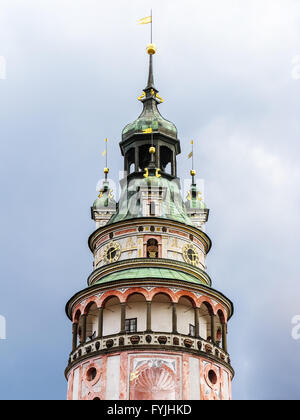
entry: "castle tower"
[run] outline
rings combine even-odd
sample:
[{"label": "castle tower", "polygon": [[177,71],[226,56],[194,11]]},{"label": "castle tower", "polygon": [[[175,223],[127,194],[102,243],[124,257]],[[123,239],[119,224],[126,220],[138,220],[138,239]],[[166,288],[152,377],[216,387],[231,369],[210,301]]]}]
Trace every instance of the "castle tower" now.
[{"label": "castle tower", "polygon": [[138,119],[124,128],[120,145],[124,161],[125,177],[121,181],[121,195],[118,205],[114,200],[107,178],[108,168],[105,169],[105,180],[98,197],[91,210],[96,229],[89,238],[89,246],[94,258],[94,269],[88,278],[88,287],[75,294],[66,305],[66,312],[72,323],[72,348],[65,374],[68,381],[68,400],[144,400],[231,399],[231,382],[233,373],[227,348],[227,324],[233,312],[232,303],[221,293],[212,288],[205,261],[212,243],[203,230],[209,214],[195,181],[195,170],[191,171],[192,180],[186,203],[183,201],[177,171],[177,156],[181,152],[176,126],[162,117],[157,108],[162,101],[154,84],[153,65],[154,45],[150,44],[147,49],[149,56],[149,75],[147,85],[139,99],[144,107]]}]

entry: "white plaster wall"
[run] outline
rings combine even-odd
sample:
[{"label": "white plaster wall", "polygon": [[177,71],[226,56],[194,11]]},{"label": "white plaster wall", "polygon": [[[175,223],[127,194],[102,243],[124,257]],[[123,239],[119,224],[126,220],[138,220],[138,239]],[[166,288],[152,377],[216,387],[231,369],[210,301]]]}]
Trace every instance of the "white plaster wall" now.
[{"label": "white plaster wall", "polygon": [[189,365],[190,363],[189,369],[190,375],[190,400],[200,400],[200,376],[199,359],[190,356],[189,361]]},{"label": "white plaster wall", "polygon": [[[183,238],[178,235],[170,234],[167,236],[160,231],[156,231],[152,234],[158,235],[162,235],[162,257],[185,262],[182,253],[182,249],[185,244],[193,244],[198,249],[200,264],[200,268],[205,268],[205,258],[203,245],[198,245],[195,241],[191,242],[188,238]],[[148,235],[150,231],[149,227],[146,227],[142,235],[138,232],[114,238],[114,241],[119,243],[121,247],[121,253],[120,260],[135,258],[139,258],[143,256],[143,241],[139,241],[144,235]],[[94,254],[95,260],[95,269],[106,264],[103,258],[105,249],[112,240],[106,240]]]},{"label": "white plaster wall", "polygon": [[177,307],[177,328],[179,333],[188,335],[189,333],[189,324],[191,324],[195,326],[195,322],[194,311],[193,307],[180,304],[178,304]]},{"label": "white plaster wall", "polygon": [[151,327],[153,331],[168,332],[172,332],[172,309],[171,302],[162,303],[158,302],[152,302]]},{"label": "white plaster wall", "polygon": [[137,331],[146,331],[147,313],[146,301],[142,302],[131,302],[129,301],[126,306],[126,319],[135,318],[137,318]]},{"label": "white plaster wall", "polygon": [[120,371],[120,357],[121,356],[117,355],[116,356],[112,356],[108,357],[107,361],[106,388],[106,400],[119,400],[119,393]]},{"label": "white plaster wall", "polygon": [[74,371],[73,389],[72,401],[73,400],[78,400],[79,384],[79,368],[76,368]]},{"label": "white plaster wall", "polygon": [[107,307],[109,308],[104,308],[103,313],[103,334],[104,336],[114,334],[116,334],[120,332],[121,322],[121,307],[119,303],[118,305],[114,305]]}]

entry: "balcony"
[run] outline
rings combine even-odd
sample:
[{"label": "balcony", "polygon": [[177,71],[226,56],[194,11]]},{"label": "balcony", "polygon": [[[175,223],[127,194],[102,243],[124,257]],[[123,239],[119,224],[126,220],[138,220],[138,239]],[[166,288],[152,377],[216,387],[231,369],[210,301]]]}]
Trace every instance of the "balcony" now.
[{"label": "balcony", "polygon": [[139,333],[116,334],[107,336],[102,338],[98,338],[80,345],[70,355],[69,362],[67,370],[79,361],[86,359],[90,357],[115,351],[120,351],[124,350],[129,351],[133,349],[161,351],[166,350],[171,351],[190,352],[199,356],[205,357],[226,365],[232,372],[229,355],[222,349],[213,343],[203,339],[181,334],[158,332],[137,332]]}]

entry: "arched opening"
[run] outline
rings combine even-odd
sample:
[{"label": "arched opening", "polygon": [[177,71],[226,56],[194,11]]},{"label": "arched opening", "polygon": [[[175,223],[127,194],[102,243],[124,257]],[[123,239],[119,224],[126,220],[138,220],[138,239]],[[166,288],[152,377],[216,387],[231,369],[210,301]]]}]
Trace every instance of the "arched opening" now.
[{"label": "arched opening", "polygon": [[99,311],[96,304],[92,303],[87,310],[87,320],[86,335],[87,341],[95,339],[98,335],[98,317]]},{"label": "arched opening", "polygon": [[74,351],[76,349],[79,344],[80,337],[79,336],[79,326],[81,314],[80,310],[77,310],[75,316],[74,315],[74,320],[72,328],[72,351]]},{"label": "arched opening", "polygon": [[78,324],[78,346],[81,342],[82,344],[83,339],[84,325],[84,318],[81,314]]},{"label": "arched opening", "polygon": [[136,149],[132,148],[126,153],[125,158],[125,171],[129,174],[135,171],[135,150]]},{"label": "arched opening", "polygon": [[178,302],[177,307],[177,323],[178,333],[184,334],[186,335],[195,336],[195,317],[194,306],[192,302],[189,298],[185,297],[181,297]]},{"label": "arched opening", "polygon": [[125,327],[126,333],[130,333],[139,332],[145,331],[147,326],[147,305],[145,297],[139,293],[135,293],[130,295],[127,301],[126,306],[126,314]]},{"label": "arched opening", "polygon": [[219,309],[217,312],[216,323],[216,332],[217,330],[216,337],[216,344],[220,347],[224,348],[223,337],[223,328],[226,328],[225,323],[225,318],[223,313],[222,310]]},{"label": "arched opening", "polygon": [[173,154],[172,150],[165,146],[161,146],[160,149],[160,158],[161,170],[167,173],[171,173],[172,171],[171,165],[173,156]]},{"label": "arched opening", "polygon": [[159,254],[159,251],[158,242],[156,239],[152,238],[147,241],[147,258],[158,258]]},{"label": "arched opening", "polygon": [[139,166],[140,170],[144,171],[144,169],[149,167],[149,164],[151,160],[151,156],[149,152],[150,144],[146,144],[148,145],[144,145],[139,148]]},{"label": "arched opening", "polygon": [[158,293],[160,294],[155,295],[152,301],[151,320],[152,330],[158,332],[172,332],[172,305],[170,297],[167,295],[162,293]]},{"label": "arched opening", "polygon": [[204,339],[204,340],[211,341],[211,315],[214,313],[210,304],[206,302],[205,302],[201,304],[199,311],[199,323],[200,337]]},{"label": "arched opening", "polygon": [[104,305],[103,314],[103,336],[105,336],[119,333],[120,332],[121,320],[121,305],[119,299],[114,296],[107,299]]}]

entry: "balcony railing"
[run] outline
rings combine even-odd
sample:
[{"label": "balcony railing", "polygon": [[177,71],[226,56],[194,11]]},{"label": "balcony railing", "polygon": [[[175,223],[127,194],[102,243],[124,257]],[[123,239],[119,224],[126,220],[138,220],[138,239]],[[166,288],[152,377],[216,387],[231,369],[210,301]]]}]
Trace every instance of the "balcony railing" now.
[{"label": "balcony railing", "polygon": [[162,332],[139,332],[135,333],[117,334],[95,339],[79,345],[74,352],[71,353],[69,360],[69,365],[93,355],[93,354],[106,353],[109,351],[126,349],[144,347],[154,350],[162,350],[168,348],[169,350],[186,351],[196,352],[205,357],[205,356],[216,359],[230,366],[230,359],[228,354],[223,349],[212,343],[203,339],[181,334],[168,333]]}]

